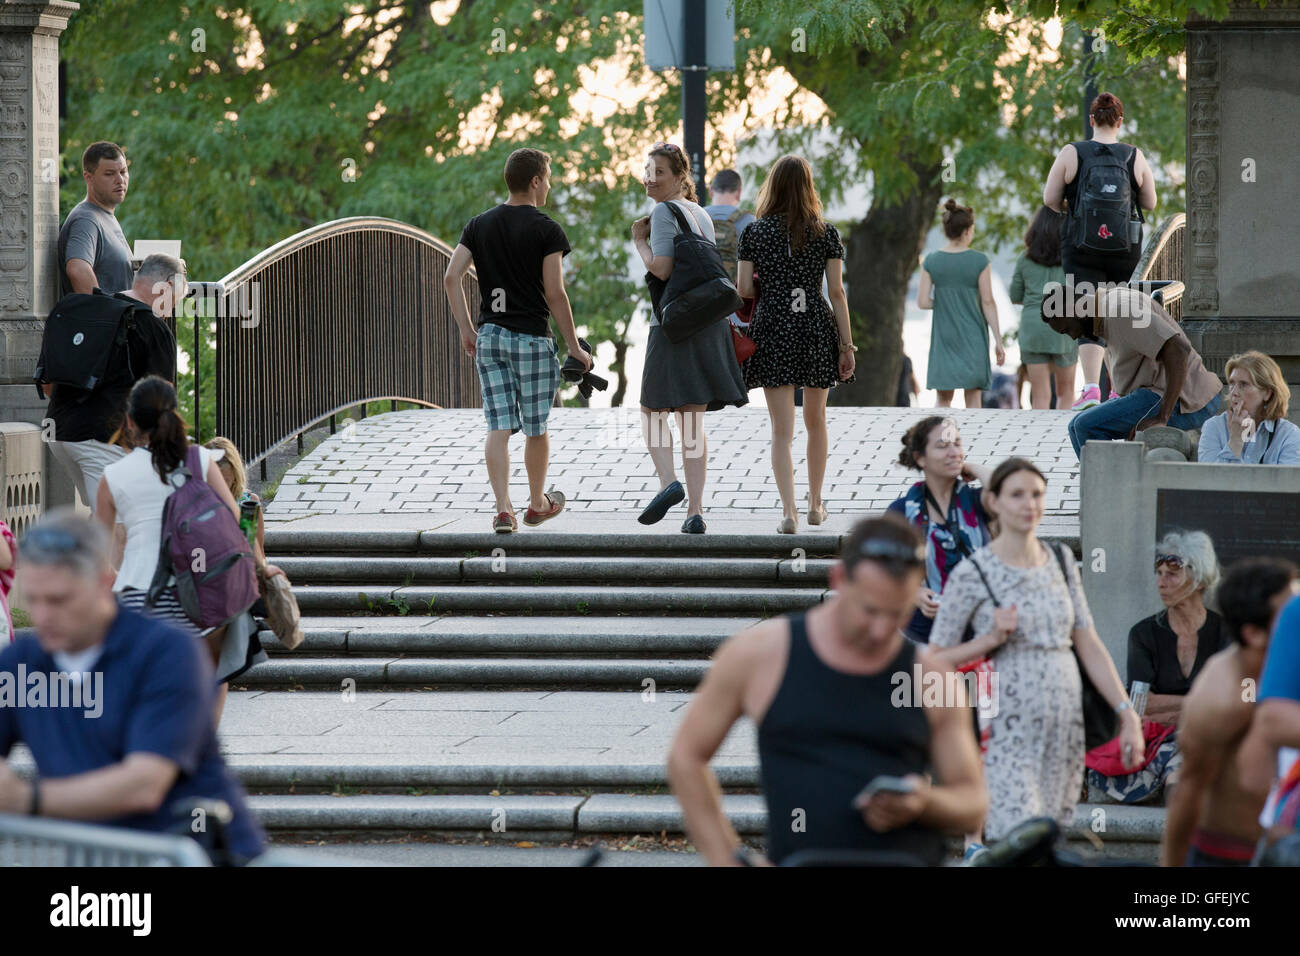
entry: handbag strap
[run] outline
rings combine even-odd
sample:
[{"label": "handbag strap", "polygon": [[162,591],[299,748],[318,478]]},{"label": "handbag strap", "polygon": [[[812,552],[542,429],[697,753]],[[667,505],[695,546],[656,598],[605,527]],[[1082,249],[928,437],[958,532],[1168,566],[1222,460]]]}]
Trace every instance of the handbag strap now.
[{"label": "handbag strap", "polygon": [[[1070,584],[1067,569],[1064,544],[1057,542],[1055,546],[1049,546],[1054,553],[1062,575],[1068,593],[1070,589]],[[1072,617],[1075,618],[1073,603],[1072,597],[1070,601]],[[1072,624],[1071,631],[1074,630],[1072,619]]]},{"label": "handbag strap", "polygon": [[970,563],[974,566],[987,592],[995,607],[1002,607],[1000,602],[990,586],[984,571],[976,558],[972,555],[969,559]]},{"label": "handbag strap", "polygon": [[[675,201],[668,201],[667,204],[677,221],[680,231],[694,235],[698,233],[702,239],[703,237],[702,229],[697,224],[694,229],[688,223],[687,217],[679,210]],[[689,219],[695,219],[692,214]]]}]

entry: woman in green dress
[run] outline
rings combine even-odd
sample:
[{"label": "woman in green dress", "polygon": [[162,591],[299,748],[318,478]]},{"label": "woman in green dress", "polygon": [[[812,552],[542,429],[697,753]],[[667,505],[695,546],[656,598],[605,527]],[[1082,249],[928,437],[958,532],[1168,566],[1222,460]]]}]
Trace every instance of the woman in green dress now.
[{"label": "woman in green dress", "polygon": [[1055,378],[1057,408],[1067,407],[1073,391],[1079,347],[1071,337],[1056,332],[1043,320],[1041,306],[1045,287],[1051,283],[1065,284],[1065,274],[1062,266],[1060,234],[1062,215],[1043,205],[1034,217],[1025,235],[1025,250],[1017,259],[1009,290],[1009,298],[1013,304],[1023,304],[1018,336],[1021,358],[1027,369],[1032,409],[1047,409],[1051,407],[1051,378]]},{"label": "woman in green dress", "polygon": [[955,390],[963,389],[966,408],[981,408],[982,391],[990,387],[992,376],[988,350],[988,330],[992,330],[997,365],[1005,362],[987,255],[970,248],[973,231],[973,211],[950,198],[945,204],[942,222],[948,245],[923,259],[917,304],[921,308],[934,310],[927,374],[927,388],[937,390],[939,407],[951,407]]}]

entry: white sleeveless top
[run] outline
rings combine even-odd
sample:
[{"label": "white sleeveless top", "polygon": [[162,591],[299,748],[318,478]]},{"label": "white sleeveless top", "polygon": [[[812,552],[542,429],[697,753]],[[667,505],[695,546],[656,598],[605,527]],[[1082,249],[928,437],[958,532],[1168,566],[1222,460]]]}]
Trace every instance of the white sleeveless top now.
[{"label": "white sleeveless top", "polygon": [[[167,499],[184,480],[177,470],[169,474],[169,483],[164,483],[155,470],[148,447],[137,447],[122,458],[106,467],[103,475],[114,501],[119,521],[125,526],[126,538],[122,564],[117,574],[113,590],[117,592],[127,588],[149,589],[156,569],[161,539],[161,524],[164,505]],[[210,463],[224,457],[224,451],[199,447],[202,470],[201,478],[205,480]]]}]

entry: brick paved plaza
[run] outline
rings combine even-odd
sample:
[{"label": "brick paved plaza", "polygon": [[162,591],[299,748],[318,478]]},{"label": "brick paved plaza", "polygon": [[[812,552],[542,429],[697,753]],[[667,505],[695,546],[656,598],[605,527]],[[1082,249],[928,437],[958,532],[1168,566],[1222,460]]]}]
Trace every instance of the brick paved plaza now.
[{"label": "brick paved plaza", "polygon": [[[268,523],[311,516],[409,515],[425,526],[430,515],[446,520],[476,515],[456,530],[483,530],[494,509],[482,455],[485,427],[482,412],[474,408],[386,413],[340,429],[286,473],[267,512]],[[636,515],[659,487],[642,441],[638,409],[553,409],[550,420],[551,452],[548,480],[568,496],[567,509],[583,513],[620,512],[619,531],[637,531]],[[886,507],[920,476],[896,464],[901,435],[911,423],[937,410],[920,408],[828,408],[831,445],[823,497],[832,518],[826,530],[843,531],[851,519]],[[1079,469],[1066,432],[1069,411],[952,409],[971,460],[992,466],[1012,454],[1030,457],[1048,476],[1047,502],[1048,528],[1077,534]],[[710,474],[705,497],[705,520],[764,519],[753,528],[768,534],[782,514],[769,463],[769,424],[765,408],[726,409],[706,416]],[[528,505],[521,435],[511,439],[513,504],[521,511]],[[806,506],[805,432],[800,421],[795,428],[794,458],[801,515]],[[566,515],[547,525],[548,530],[600,530]],[[685,512],[681,506],[650,531],[676,531]]]}]

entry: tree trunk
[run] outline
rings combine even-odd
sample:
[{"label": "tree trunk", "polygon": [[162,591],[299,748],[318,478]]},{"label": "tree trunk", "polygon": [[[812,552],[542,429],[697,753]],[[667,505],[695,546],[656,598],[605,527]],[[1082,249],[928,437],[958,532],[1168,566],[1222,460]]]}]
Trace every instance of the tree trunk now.
[{"label": "tree trunk", "polygon": [[624,401],[628,385],[626,373],[626,359],[629,346],[629,342],[625,339],[618,339],[613,342],[615,350],[615,357],[610,366],[610,371],[616,375],[615,389],[611,397],[611,407],[621,407]]},{"label": "tree trunk", "polygon": [[901,369],[902,333],[907,291],[943,191],[940,162],[928,163],[908,158],[907,163],[918,175],[918,187],[896,204],[886,205],[874,200],[866,218],[853,227],[846,244],[845,274],[853,339],[858,348],[854,383],[837,385],[830,393],[829,403],[838,406],[894,406]]}]

